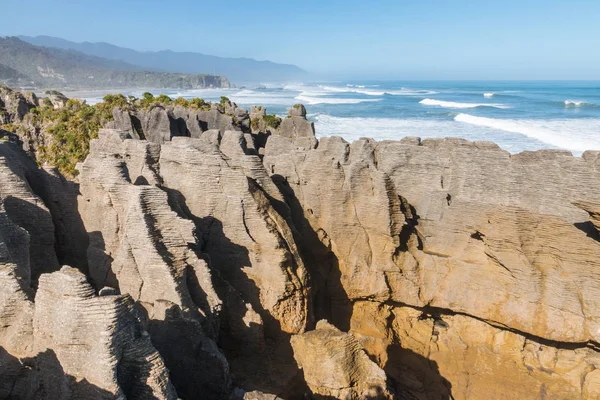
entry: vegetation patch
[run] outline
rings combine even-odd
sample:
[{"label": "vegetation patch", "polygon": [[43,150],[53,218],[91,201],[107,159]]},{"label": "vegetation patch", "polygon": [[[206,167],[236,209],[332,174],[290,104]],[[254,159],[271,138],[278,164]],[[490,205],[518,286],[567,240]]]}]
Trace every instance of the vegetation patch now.
[{"label": "vegetation patch", "polygon": [[17,130],[17,126],[13,124],[0,124],[0,131],[3,131],[15,134]]},{"label": "vegetation patch", "polygon": [[[84,102],[73,99],[68,100],[65,106],[56,110],[49,98],[45,98],[38,107],[32,109],[27,115],[23,124],[8,124],[0,125],[0,131],[17,134],[25,138],[35,133],[43,138],[36,148],[37,163],[41,165],[47,163],[56,167],[66,178],[72,178],[77,175],[76,164],[84,160],[88,155],[90,141],[98,136],[98,132],[106,122],[114,120],[112,112],[116,107],[134,114],[139,111],[160,105],[175,105],[200,110],[210,110],[213,104],[200,98],[187,99],[183,98],[172,99],[168,96],[163,94],[155,96],[146,91],[141,98],[119,94],[109,94],[104,97],[102,102],[94,105],[89,105]],[[263,117],[267,125],[275,128],[279,126],[281,120],[273,114]],[[219,104],[225,106],[229,104],[229,98],[222,96]],[[255,119],[251,122],[255,128],[260,126],[260,120]],[[233,125],[241,124],[236,117],[232,116]]]},{"label": "vegetation patch", "polygon": [[37,156],[38,165],[46,163],[57,167],[64,176],[71,178],[78,174],[75,167],[78,162],[83,161],[89,152],[89,140],[96,138],[104,121],[102,108],[91,106],[76,100],[70,99],[64,108],[58,110],[48,106],[43,106],[32,110],[32,121],[35,126],[46,127],[45,131],[50,140],[38,147]]},{"label": "vegetation patch", "polygon": [[263,115],[263,120],[264,120],[267,126],[274,128],[278,128],[281,123],[281,118],[278,117],[274,114],[268,114],[264,116]]}]

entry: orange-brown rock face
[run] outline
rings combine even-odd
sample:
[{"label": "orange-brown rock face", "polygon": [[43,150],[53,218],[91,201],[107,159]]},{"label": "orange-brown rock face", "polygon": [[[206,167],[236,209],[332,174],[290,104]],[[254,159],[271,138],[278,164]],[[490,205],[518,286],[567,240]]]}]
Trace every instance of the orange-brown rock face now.
[{"label": "orange-brown rock face", "polygon": [[472,143],[460,140],[412,140],[376,143],[367,139],[348,144],[337,138],[323,138],[315,150],[298,149],[290,139],[274,138],[266,145],[264,162],[270,172],[299,203],[295,220],[303,220],[305,232],[312,232],[330,255],[329,273],[324,276],[331,314],[327,317],[340,328],[349,329],[397,385],[397,391],[409,390],[417,398],[544,398],[584,398],[598,396],[595,373],[597,353],[594,349],[600,335],[600,273],[600,245],[594,223],[600,192],[597,153],[588,152],[580,159],[556,150],[511,155],[488,143]]},{"label": "orange-brown rock face", "polygon": [[304,372],[304,378],[313,393],[316,397],[352,399],[391,398],[391,394],[387,392],[387,379],[384,371],[371,361],[358,342],[351,334],[342,332],[322,319],[317,324],[315,330],[301,334],[292,337],[291,342],[297,362]]}]

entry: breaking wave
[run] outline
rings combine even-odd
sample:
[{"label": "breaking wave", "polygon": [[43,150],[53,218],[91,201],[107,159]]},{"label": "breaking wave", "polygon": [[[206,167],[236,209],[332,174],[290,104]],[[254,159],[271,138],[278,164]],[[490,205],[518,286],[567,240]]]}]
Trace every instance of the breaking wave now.
[{"label": "breaking wave", "polygon": [[505,109],[510,107],[502,104],[482,103],[464,103],[438,100],[426,98],[418,103],[430,106],[438,106],[446,108],[464,108],[487,107],[491,107]]},{"label": "breaking wave", "polygon": [[494,93],[490,92],[486,93],[484,93],[483,96],[487,98],[490,98],[494,96]]},{"label": "breaking wave", "polygon": [[597,105],[592,103],[581,100],[573,100],[567,99],[569,100],[565,100],[564,103],[566,107],[572,106],[576,107],[585,106],[597,106]]},{"label": "breaking wave", "polygon": [[305,103],[309,105],[324,104],[357,104],[365,102],[376,102],[382,99],[369,99],[347,98],[335,98],[315,96],[310,96],[302,94],[295,97],[295,100]]},{"label": "breaking wave", "polygon": [[430,90],[413,89],[403,88],[395,90],[390,90],[384,91],[380,90],[368,89],[363,85],[356,86],[343,87],[321,86],[318,87],[328,92],[339,93],[357,93],[372,96],[381,96],[385,95],[402,96],[420,96],[437,94],[438,92]]}]

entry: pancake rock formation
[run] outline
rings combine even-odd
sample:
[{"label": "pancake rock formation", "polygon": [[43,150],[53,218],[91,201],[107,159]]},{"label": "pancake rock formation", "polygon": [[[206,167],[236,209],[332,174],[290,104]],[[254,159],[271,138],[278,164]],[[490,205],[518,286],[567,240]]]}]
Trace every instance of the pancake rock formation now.
[{"label": "pancake rock formation", "polygon": [[[450,139],[407,139],[379,142],[365,138],[349,144],[338,136],[318,139],[302,105],[291,107],[288,117],[277,121],[262,108],[243,109],[225,102],[202,109],[157,105],[141,111],[113,108],[113,118],[89,144],[89,154],[77,167],[77,181],[67,181],[53,166],[39,166],[31,159],[33,135],[0,142],[0,398],[23,399],[423,399],[600,399],[600,152],[587,151],[580,158],[556,149],[510,155],[492,143]],[[0,97],[6,106],[2,117],[14,124],[25,120],[38,99],[7,91]]]}]

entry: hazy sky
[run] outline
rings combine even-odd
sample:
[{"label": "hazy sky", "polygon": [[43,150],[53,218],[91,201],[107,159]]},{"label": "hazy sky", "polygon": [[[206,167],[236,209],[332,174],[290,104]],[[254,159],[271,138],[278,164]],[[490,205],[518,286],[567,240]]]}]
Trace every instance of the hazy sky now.
[{"label": "hazy sky", "polygon": [[102,41],[139,50],[160,50],[193,51],[222,56],[241,56],[295,64],[312,72],[340,78],[447,79],[600,79],[600,0],[502,0],[438,0],[387,1],[367,0],[312,0],[290,1],[281,0],[227,1],[104,0],[86,1],[0,0],[2,15],[0,35],[51,35],[74,41]]}]

